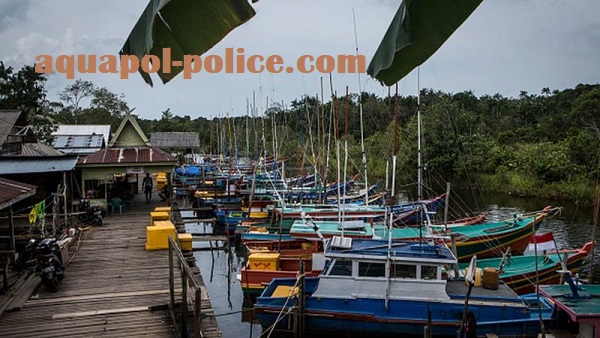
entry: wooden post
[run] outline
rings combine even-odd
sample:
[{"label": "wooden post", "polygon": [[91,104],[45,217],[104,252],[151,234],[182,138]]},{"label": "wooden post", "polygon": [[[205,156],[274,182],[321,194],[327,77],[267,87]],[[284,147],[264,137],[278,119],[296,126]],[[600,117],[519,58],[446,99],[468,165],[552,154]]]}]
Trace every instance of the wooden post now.
[{"label": "wooden post", "polygon": [[169,280],[170,302],[170,307],[172,310],[175,304],[174,283],[174,275],[173,254],[173,248],[172,239],[173,238],[169,237],[168,249],[169,263]]},{"label": "wooden post", "polygon": [[67,184],[67,176],[66,172],[63,172],[63,192],[62,196],[64,201],[64,222],[65,230],[68,224],[67,222],[68,218],[67,214],[68,212],[67,208],[68,204],[67,199],[67,187],[69,187]]},{"label": "wooden post", "polygon": [[432,320],[431,311],[429,305],[427,307],[427,324],[424,329],[424,338],[432,338]]},{"label": "wooden post", "polygon": [[446,194],[444,206],[444,224],[446,232],[447,230],[447,223],[449,204],[449,199],[451,190],[450,189],[450,182],[446,182]]},{"label": "wooden post", "polygon": [[600,209],[600,186],[596,185],[596,199],[594,205],[593,221],[592,232],[592,245],[591,250],[588,256],[590,258],[589,269],[589,283],[592,284],[594,279],[594,255],[595,251],[596,229],[598,224],[598,220]]},{"label": "wooden post", "polygon": [[183,265],[187,262],[179,260],[179,262],[182,266],[181,267],[181,274],[182,290],[181,315],[182,313],[181,322],[181,337],[187,337],[187,318],[188,314],[187,293],[187,272]]},{"label": "wooden post", "polygon": [[202,323],[201,302],[202,304],[201,289],[196,287],[195,292],[194,315],[194,338],[198,338],[202,337]]},{"label": "wooden post", "polygon": [[305,320],[306,302],[305,304],[306,298],[306,291],[305,268],[305,263],[303,260],[301,263],[301,284],[300,282],[301,290],[300,295],[301,299],[300,328],[301,330],[300,337],[303,338],[305,337]]},{"label": "wooden post", "polygon": [[[457,249],[456,242],[456,236],[458,236],[458,234],[454,233],[450,235],[451,239],[451,247],[452,251],[457,259],[458,259]],[[456,264],[454,264],[454,271],[455,277],[456,279],[459,275],[459,272],[458,263]]]}]

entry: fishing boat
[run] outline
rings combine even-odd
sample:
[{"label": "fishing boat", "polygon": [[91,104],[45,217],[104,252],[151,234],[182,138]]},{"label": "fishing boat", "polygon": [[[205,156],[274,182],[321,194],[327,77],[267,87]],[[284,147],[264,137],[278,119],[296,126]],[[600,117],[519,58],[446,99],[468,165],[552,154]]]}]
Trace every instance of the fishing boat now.
[{"label": "fishing boat", "polygon": [[423,218],[424,211],[435,212],[444,202],[447,194],[443,194],[436,197],[429,199],[413,202],[404,203],[392,206],[391,211],[394,215],[394,225],[398,226],[417,225],[423,223],[424,216]]},{"label": "fishing boat", "polygon": [[557,319],[555,325],[565,336],[584,338],[595,338],[599,336],[600,328],[600,284],[580,284],[578,280],[572,277],[568,271],[564,271],[566,283],[559,285],[539,285],[539,291],[542,296],[548,298],[555,306],[557,314]]},{"label": "fishing boat", "polygon": [[291,205],[286,205],[275,207],[273,211],[277,223],[276,227],[281,228],[284,233],[288,233],[295,220],[301,220],[303,214],[314,219],[322,220],[344,218],[350,219],[371,218],[377,219],[385,217],[386,209],[382,207],[374,205],[367,205],[347,204],[343,205],[317,204],[308,205],[304,204],[295,204]]},{"label": "fishing boat", "polygon": [[[556,251],[554,246],[547,251],[541,243],[537,256],[533,254],[517,256],[513,256],[508,253],[498,258],[479,259],[477,263],[478,267],[482,269],[496,269],[499,273],[499,278],[518,294],[525,294],[535,292],[536,280],[538,284],[557,284],[561,283],[561,271],[569,270],[571,273],[575,273],[582,264],[590,252],[593,244],[592,242],[588,242],[582,247],[577,249]],[[548,237],[551,233],[537,235],[537,238]],[[466,268],[466,264],[459,264],[460,269]]]},{"label": "fishing boat", "polygon": [[[512,218],[497,222],[486,222],[481,224],[451,227],[429,227],[431,226],[393,228],[391,232],[392,240],[417,240],[426,234],[449,236],[454,236],[458,261],[467,261],[474,255],[480,258],[493,257],[499,256],[510,247],[514,255],[522,255],[528,244],[531,235],[539,225],[553,209],[547,208],[539,212],[528,215],[516,215]],[[372,224],[362,221],[326,221],[300,220],[294,222],[290,231],[291,236],[302,238],[318,238],[315,228],[319,230],[324,237],[342,236],[354,238],[388,238],[391,234],[385,224]],[[446,240],[447,244],[451,244],[451,240]]]},{"label": "fishing boat", "polygon": [[449,220],[444,223],[437,223],[432,224],[432,227],[452,227],[470,225],[480,224],[485,222],[487,218],[487,211],[482,213],[474,216],[465,217],[459,219]]},{"label": "fishing boat", "polygon": [[530,306],[504,283],[498,282],[496,290],[466,284],[464,279],[447,280],[444,268],[456,262],[456,258],[446,245],[432,242],[394,242],[334,237],[324,252],[327,262],[322,274],[317,277],[307,277],[301,283],[295,278],[274,279],[257,300],[254,307],[257,316],[264,330],[280,329],[285,330],[293,327],[290,312],[297,308],[304,321],[303,329],[307,332],[318,334],[360,336],[422,335],[424,327],[429,325],[434,336],[456,336],[459,329],[465,325],[463,318],[471,318],[471,327],[476,327],[477,334],[518,335],[534,335],[540,332],[539,312]]}]

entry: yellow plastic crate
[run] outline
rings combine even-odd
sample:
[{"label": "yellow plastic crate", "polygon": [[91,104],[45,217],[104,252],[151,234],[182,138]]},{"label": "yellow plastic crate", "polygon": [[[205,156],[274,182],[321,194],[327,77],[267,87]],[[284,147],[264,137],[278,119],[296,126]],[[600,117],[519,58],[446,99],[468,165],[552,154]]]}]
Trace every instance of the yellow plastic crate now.
[{"label": "yellow plastic crate", "polygon": [[165,212],[170,213],[171,211],[171,207],[166,207],[162,206],[164,207],[156,207],[154,210],[154,212]]},{"label": "yellow plastic crate", "polygon": [[248,257],[249,263],[249,268],[252,270],[267,270],[274,271],[279,270],[279,260],[280,254],[271,252],[266,253],[260,252],[251,253]]},{"label": "yellow plastic crate", "polygon": [[167,182],[166,173],[162,172],[159,172],[156,177],[156,188],[159,192],[161,190],[164,185],[166,185]]},{"label": "yellow plastic crate", "polygon": [[176,238],[176,231],[174,225],[159,225],[157,226],[147,226],[147,231],[146,250],[161,250],[168,249],[168,240],[169,236]]},{"label": "yellow plastic crate", "polygon": [[181,233],[177,235],[179,236],[178,237],[182,252],[183,251],[191,251],[192,249],[192,234],[185,233]]},{"label": "yellow plastic crate", "polygon": [[160,221],[154,221],[152,225],[155,226],[173,226],[174,228],[174,224],[171,221],[167,220],[162,220]]},{"label": "yellow plastic crate", "polygon": [[154,224],[155,220],[156,221],[170,220],[170,216],[168,212],[162,211],[152,211],[154,212],[150,212],[151,222],[151,224]]}]

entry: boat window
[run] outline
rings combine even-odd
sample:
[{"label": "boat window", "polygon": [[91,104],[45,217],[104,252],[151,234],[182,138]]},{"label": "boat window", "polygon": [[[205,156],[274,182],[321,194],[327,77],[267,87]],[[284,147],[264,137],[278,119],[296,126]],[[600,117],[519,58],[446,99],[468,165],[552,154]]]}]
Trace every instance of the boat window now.
[{"label": "boat window", "polygon": [[417,273],[417,269],[416,265],[396,264],[394,264],[391,272],[391,276],[389,277],[396,278],[412,278],[416,279]]},{"label": "boat window", "polygon": [[385,264],[383,263],[360,262],[359,262],[359,268],[358,275],[364,277],[385,277]]},{"label": "boat window", "polygon": [[329,275],[347,276],[351,276],[352,274],[352,261],[346,260],[336,260],[330,271]]},{"label": "boat window", "polygon": [[437,279],[437,266],[433,266],[423,265],[421,267],[421,279],[427,279],[425,280],[433,279]]}]

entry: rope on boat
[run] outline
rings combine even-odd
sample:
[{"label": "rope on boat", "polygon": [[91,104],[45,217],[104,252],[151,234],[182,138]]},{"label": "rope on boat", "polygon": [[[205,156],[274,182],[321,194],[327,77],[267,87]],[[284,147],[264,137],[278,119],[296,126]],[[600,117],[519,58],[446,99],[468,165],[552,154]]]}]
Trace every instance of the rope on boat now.
[{"label": "rope on boat", "polygon": [[267,338],[269,338],[273,332],[277,324],[282,320],[294,310],[294,307],[290,307],[286,312],[284,316],[284,311],[290,299],[294,298],[293,290],[297,287],[300,281],[305,275],[306,274],[303,274],[298,276],[294,285],[290,290],[290,294],[287,298],[277,318],[274,323],[261,334],[261,338],[265,334],[263,333],[268,332]]}]

